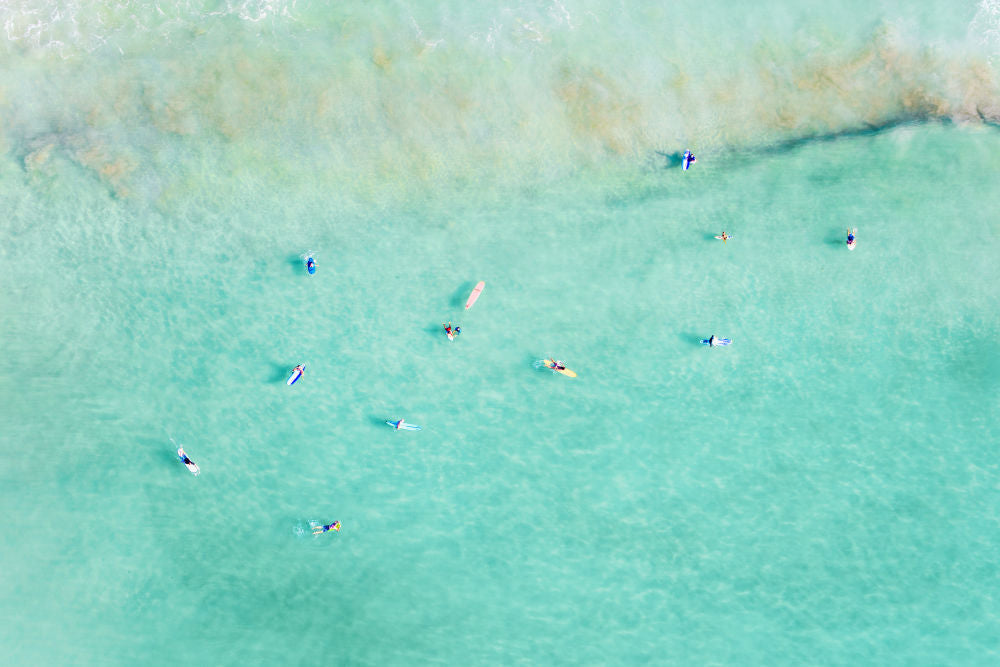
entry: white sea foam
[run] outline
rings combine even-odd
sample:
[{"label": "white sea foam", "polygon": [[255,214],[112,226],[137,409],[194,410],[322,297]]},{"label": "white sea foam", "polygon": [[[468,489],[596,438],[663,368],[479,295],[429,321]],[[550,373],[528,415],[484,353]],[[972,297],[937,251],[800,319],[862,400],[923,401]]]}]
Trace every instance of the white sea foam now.
[{"label": "white sea foam", "polygon": [[1000,0],[981,0],[977,11],[969,26],[969,33],[972,39],[986,47],[991,62],[996,63],[1000,56]]}]

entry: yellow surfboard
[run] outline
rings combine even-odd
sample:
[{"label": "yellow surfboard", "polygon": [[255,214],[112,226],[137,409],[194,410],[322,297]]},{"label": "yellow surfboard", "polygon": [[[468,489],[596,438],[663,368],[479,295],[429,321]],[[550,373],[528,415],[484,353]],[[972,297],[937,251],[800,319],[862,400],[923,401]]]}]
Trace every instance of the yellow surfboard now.
[{"label": "yellow surfboard", "polygon": [[551,359],[548,359],[545,364],[546,367],[550,369],[565,375],[574,378],[578,375],[573,371],[567,368],[559,369],[555,367],[555,360]]}]

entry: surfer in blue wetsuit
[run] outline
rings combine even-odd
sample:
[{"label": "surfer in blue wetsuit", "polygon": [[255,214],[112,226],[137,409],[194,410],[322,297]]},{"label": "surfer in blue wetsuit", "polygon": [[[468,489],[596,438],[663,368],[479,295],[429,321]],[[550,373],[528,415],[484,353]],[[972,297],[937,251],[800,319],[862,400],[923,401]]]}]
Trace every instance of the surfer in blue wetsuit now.
[{"label": "surfer in blue wetsuit", "polygon": [[459,326],[455,326],[453,330],[453,335],[457,336],[461,334],[461,327]]},{"label": "surfer in blue wetsuit", "polygon": [[718,346],[717,340],[713,333],[708,340],[709,342],[709,346]]},{"label": "surfer in blue wetsuit", "polygon": [[403,424],[404,423],[404,419],[399,419],[394,425],[394,430],[399,430]]},{"label": "surfer in blue wetsuit", "polygon": [[855,238],[854,231],[848,228],[847,233],[847,239],[846,243],[849,248],[855,244]]},{"label": "surfer in blue wetsuit", "polygon": [[328,532],[332,530],[338,532],[340,531],[341,525],[338,519],[337,520],[328,525],[318,526],[314,527],[313,534],[316,535]]},{"label": "surfer in blue wetsuit", "polygon": [[309,257],[306,264],[308,273],[310,274],[314,274],[316,270],[316,265],[314,259],[311,257]]}]

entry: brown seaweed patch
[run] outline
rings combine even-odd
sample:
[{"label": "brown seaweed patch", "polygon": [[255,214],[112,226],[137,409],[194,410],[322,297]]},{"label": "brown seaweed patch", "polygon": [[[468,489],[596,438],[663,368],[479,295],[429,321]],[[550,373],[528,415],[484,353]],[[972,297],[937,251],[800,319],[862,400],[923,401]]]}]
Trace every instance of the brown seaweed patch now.
[{"label": "brown seaweed patch", "polygon": [[888,28],[876,30],[869,43],[850,51],[808,43],[803,58],[763,42],[756,52],[757,63],[753,76],[747,76],[745,69],[719,80],[711,89],[712,108],[727,110],[725,126],[729,137],[737,144],[756,143],[762,136],[793,133],[802,136],[836,133],[844,128],[863,126],[876,127],[906,119],[943,118],[966,121],[989,120],[983,109],[996,110],[1000,93],[995,71],[986,63],[969,57],[945,56],[932,49],[909,48]]},{"label": "brown seaweed patch", "polygon": [[56,145],[54,142],[45,145],[40,148],[33,151],[24,157],[24,165],[27,170],[31,171],[35,171],[47,164]]},{"label": "brown seaweed patch", "polygon": [[125,182],[130,175],[134,172],[137,166],[134,161],[125,156],[112,156],[101,146],[93,145],[73,152],[73,156],[79,164],[95,172],[100,178],[105,183],[111,188],[118,197],[125,197],[129,195],[130,191]]},{"label": "brown seaweed patch", "polygon": [[373,51],[371,59],[374,64],[382,70],[386,71],[391,67],[393,60],[381,47],[377,46],[373,49]]},{"label": "brown seaweed patch", "polygon": [[594,140],[607,150],[619,154],[625,154],[632,149],[632,128],[637,121],[638,113],[636,104],[622,92],[609,76],[594,67],[579,72],[565,66],[559,73],[554,92],[563,105],[574,134]]}]

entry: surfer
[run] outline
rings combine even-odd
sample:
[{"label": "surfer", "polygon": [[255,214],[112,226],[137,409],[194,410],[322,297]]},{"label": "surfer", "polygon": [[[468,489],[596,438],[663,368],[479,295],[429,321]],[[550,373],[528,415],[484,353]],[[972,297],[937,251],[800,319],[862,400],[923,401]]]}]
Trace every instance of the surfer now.
[{"label": "surfer", "polygon": [[690,150],[686,150],[683,156],[682,161],[683,170],[687,170],[690,166],[696,162],[696,157]]},{"label": "surfer", "polygon": [[195,466],[192,460],[184,453],[183,449],[180,449],[179,452],[182,462],[187,466]]},{"label": "surfer", "polygon": [[708,341],[709,346],[718,346],[716,337],[715,337],[713,333],[708,340],[709,342]]},{"label": "surfer", "polygon": [[558,371],[566,370],[566,366],[560,361],[555,360],[550,358],[549,360],[551,364],[550,368]]},{"label": "surfer", "polygon": [[853,249],[856,243],[855,235],[854,230],[848,229],[847,232],[847,239],[846,244],[849,248]]},{"label": "surfer", "polygon": [[443,325],[446,334],[449,340],[453,340],[455,336],[461,335],[461,328],[458,326],[452,327],[451,322],[447,322],[449,323]]},{"label": "surfer", "polygon": [[298,365],[293,369],[292,374],[299,373],[299,374],[304,376],[304,365],[299,364],[301,365]]},{"label": "surfer", "polygon": [[394,430],[399,431],[402,426],[405,420],[404,419],[400,419],[394,423]]},{"label": "surfer", "polygon": [[339,532],[341,527],[339,520],[335,520],[335,521],[328,525],[318,526],[314,527],[313,531],[313,535],[316,535],[328,532],[332,530]]},{"label": "surfer", "polygon": [[719,238],[725,242],[723,243],[727,242],[728,238],[730,238],[730,237],[724,230]]},{"label": "surfer", "polygon": [[306,264],[307,270],[309,274],[314,274],[316,270],[316,265],[314,259],[311,257],[309,257]]}]

